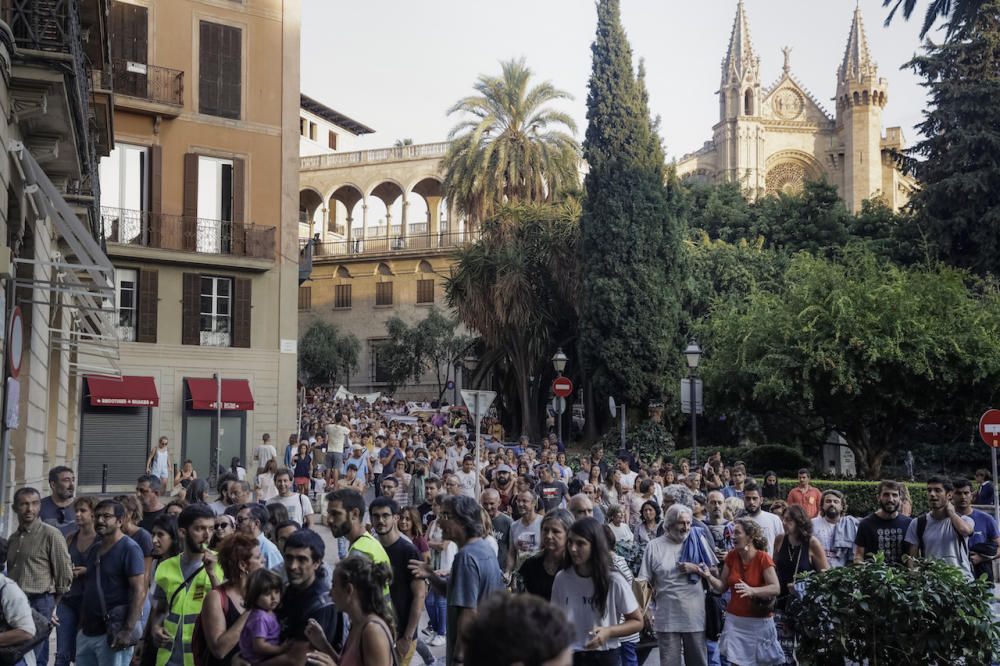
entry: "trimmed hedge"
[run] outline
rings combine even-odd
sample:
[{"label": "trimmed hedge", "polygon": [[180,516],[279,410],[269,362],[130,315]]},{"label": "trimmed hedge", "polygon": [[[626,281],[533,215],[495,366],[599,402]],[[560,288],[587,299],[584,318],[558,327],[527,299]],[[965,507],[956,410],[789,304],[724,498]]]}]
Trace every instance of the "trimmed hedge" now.
[{"label": "trimmed hedge", "polygon": [[[751,447],[725,448],[717,448],[711,447],[699,448],[699,460],[702,462],[717,451],[721,451],[722,459],[729,462],[742,461],[746,464],[749,470],[758,471],[762,474],[768,470],[773,470],[780,476],[795,476],[800,468],[813,469],[813,463],[797,449],[780,445],[768,444]],[[691,449],[678,449],[673,454],[672,459],[675,463],[682,458],[691,458]]]},{"label": "trimmed hedge", "polygon": [[[861,517],[870,514],[878,508],[877,501],[879,481],[851,481],[814,479],[811,484],[822,491],[833,489],[841,491],[844,495],[847,502],[847,509],[849,514]],[[926,494],[926,485],[922,483],[910,483],[905,483],[908,490],[912,504],[912,515],[916,516],[927,511]],[[783,496],[787,497],[788,492],[799,483],[797,479],[779,479],[779,483]],[[759,478],[757,483],[762,483],[763,479]]]}]

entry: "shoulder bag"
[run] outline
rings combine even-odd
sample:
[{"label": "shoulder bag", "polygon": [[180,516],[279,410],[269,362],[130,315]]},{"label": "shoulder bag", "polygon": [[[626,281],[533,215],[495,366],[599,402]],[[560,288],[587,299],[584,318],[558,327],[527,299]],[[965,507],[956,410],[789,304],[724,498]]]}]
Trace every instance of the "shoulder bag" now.
[{"label": "shoulder bag", "polygon": [[[96,584],[102,612],[106,627],[106,637],[109,647],[113,644],[117,633],[124,629],[128,615],[129,603],[107,608],[101,581],[101,557],[99,551],[96,555]],[[136,645],[142,638],[142,627],[138,621],[130,629],[126,646]]]}]

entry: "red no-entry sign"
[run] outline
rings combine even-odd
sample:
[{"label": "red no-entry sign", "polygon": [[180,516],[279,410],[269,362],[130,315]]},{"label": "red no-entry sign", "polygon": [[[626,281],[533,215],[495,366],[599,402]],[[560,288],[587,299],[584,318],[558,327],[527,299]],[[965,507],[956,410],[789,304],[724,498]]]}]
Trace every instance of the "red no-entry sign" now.
[{"label": "red no-entry sign", "polygon": [[981,437],[986,444],[994,448],[1000,448],[1000,410],[996,409],[990,409],[983,414],[980,420],[979,427],[979,432]]},{"label": "red no-entry sign", "polygon": [[565,377],[558,377],[553,380],[552,387],[552,391],[556,396],[564,398],[569,397],[573,391],[573,384],[569,378]]}]

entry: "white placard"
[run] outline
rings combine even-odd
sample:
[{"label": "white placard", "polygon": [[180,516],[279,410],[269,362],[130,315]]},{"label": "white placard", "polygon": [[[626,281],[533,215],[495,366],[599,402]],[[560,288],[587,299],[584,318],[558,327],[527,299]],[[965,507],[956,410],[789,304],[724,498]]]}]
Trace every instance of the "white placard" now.
[{"label": "white placard", "polygon": [[280,352],[282,353],[297,354],[297,339],[281,339],[280,344]]},{"label": "white placard", "polygon": [[143,74],[147,74],[147,64],[129,61],[126,64],[126,70],[131,73]]}]

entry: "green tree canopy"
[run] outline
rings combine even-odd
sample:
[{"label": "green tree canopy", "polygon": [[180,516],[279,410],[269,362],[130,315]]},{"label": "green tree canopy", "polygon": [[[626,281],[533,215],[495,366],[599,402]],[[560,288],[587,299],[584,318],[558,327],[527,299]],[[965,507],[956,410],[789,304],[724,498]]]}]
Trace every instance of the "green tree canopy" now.
[{"label": "green tree canopy", "polygon": [[643,406],[650,398],[660,399],[666,376],[679,361],[682,292],[686,286],[682,252],[683,225],[668,196],[663,152],[653,127],[642,86],[633,69],[631,49],[621,25],[619,0],[600,0],[587,107],[588,124],[583,152],[589,168],[584,183],[586,192],[581,227],[582,242],[579,350],[598,402],[611,395],[632,406]]},{"label": "green tree canopy", "polygon": [[772,417],[781,416],[783,432],[770,433],[774,442],[792,433],[824,439],[830,431],[841,434],[856,456],[860,474],[877,479],[885,457],[928,429],[958,439],[968,439],[979,413],[990,404],[1000,377],[1000,300],[995,289],[971,289],[966,273],[944,267],[933,270],[900,268],[865,250],[851,250],[840,263],[803,254],[794,257],[778,289],[757,288],[719,302],[698,329],[706,351],[704,370],[706,394],[722,408],[738,406]]},{"label": "green tree canopy", "polygon": [[520,59],[501,63],[501,76],[481,75],[473,86],[477,94],[462,99],[449,110],[449,114],[464,114],[464,118],[449,133],[450,146],[442,164],[446,173],[444,187],[447,197],[456,204],[460,212],[476,223],[488,218],[503,204],[555,201],[568,192],[575,192],[578,188],[579,146],[574,137],[576,126],[571,116],[550,106],[554,101],[573,98],[547,81],[531,87],[532,70]]},{"label": "green tree canopy", "polygon": [[459,251],[452,275],[445,283],[448,302],[468,328],[480,335],[488,356],[501,359],[512,373],[514,396],[506,398],[520,419],[513,429],[536,436],[541,422],[537,417],[540,398],[541,377],[551,368],[549,360],[558,345],[569,348],[576,325],[575,299],[579,283],[579,204],[570,200],[559,204],[525,204],[501,208],[496,216],[485,223],[481,240]]},{"label": "green tree canopy", "polygon": [[471,337],[457,333],[457,321],[447,316],[433,306],[425,318],[413,325],[408,324],[397,315],[386,322],[388,338],[380,343],[379,353],[389,372],[392,389],[417,381],[428,371],[434,374],[438,390],[438,400],[442,396],[453,365],[474,344]]},{"label": "green tree canopy", "polygon": [[942,44],[926,43],[925,53],[914,58],[909,65],[922,79],[931,99],[919,128],[924,138],[908,151],[903,165],[919,180],[920,187],[911,201],[921,230],[943,261],[981,273],[1000,274],[1000,0],[988,0],[968,19],[962,32],[953,36]]},{"label": "green tree canopy", "polygon": [[360,341],[352,334],[343,335],[336,326],[316,319],[302,336],[298,345],[299,375],[308,383],[322,385],[347,382],[351,374],[357,371],[360,351]]}]

